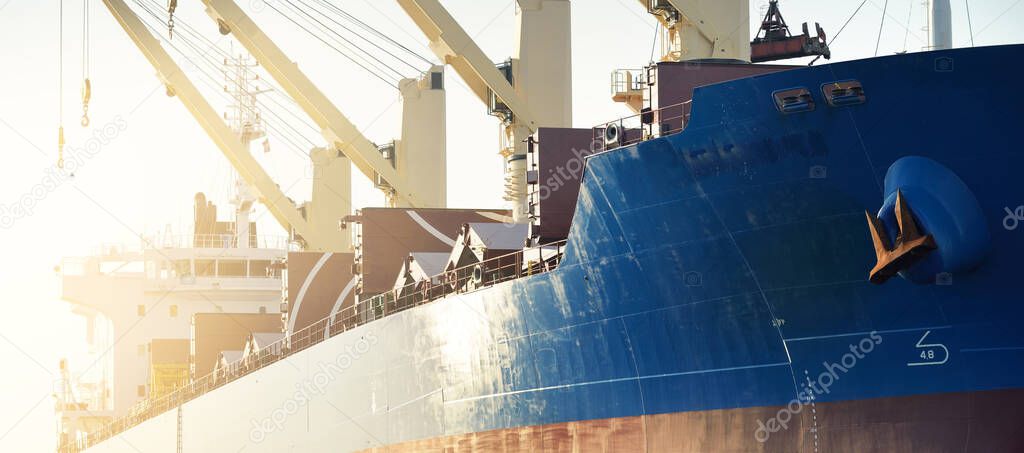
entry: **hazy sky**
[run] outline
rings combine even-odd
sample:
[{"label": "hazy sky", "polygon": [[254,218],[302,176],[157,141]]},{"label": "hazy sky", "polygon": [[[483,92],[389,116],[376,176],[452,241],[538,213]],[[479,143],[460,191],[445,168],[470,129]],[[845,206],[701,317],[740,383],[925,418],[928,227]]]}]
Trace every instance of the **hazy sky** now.
[{"label": "hazy sky", "polygon": [[[109,124],[122,129],[78,170],[74,179],[48,190],[29,215],[0,230],[2,308],[0,325],[0,451],[53,451],[55,426],[52,394],[59,357],[70,356],[75,364],[82,360],[84,339],[80,322],[59,299],[59,279],[54,270],[64,256],[89,254],[103,243],[139,243],[137,237],[171,228],[188,234],[194,192],[204,191],[226,208],[232,169],[177,99],[166,97],[152,69],[99,0],[91,0],[91,128],[79,127],[82,53],[82,1],[64,1],[64,118],[68,148],[84,146],[94,129]],[[12,205],[44,180],[56,161],[58,113],[58,0],[0,0],[0,152],[7,159],[0,167],[0,206]],[[655,23],[635,0],[573,0],[574,126],[588,127],[628,114],[609,99],[609,74],[613,69],[639,67],[649,62]],[[367,74],[298,29],[257,0],[239,2],[371,140],[382,144],[398,136],[400,113],[397,91]],[[448,72],[448,183],[450,207],[501,207],[502,165],[497,155],[498,125],[452,70]],[[494,61],[507,59],[513,50],[513,2],[508,0],[442,0]],[[970,4],[976,46],[1024,42],[1022,0],[971,0]],[[919,0],[890,0],[879,54],[921,49],[926,41],[924,8]],[[333,0],[346,9],[431,60],[423,38],[394,2],[379,0]],[[838,61],[873,56],[884,0],[869,0],[832,47]],[[832,37],[862,0],[785,0],[780,4],[790,25],[818,21]],[[305,160],[281,138],[271,136],[272,151],[263,158],[275,180],[296,200],[308,199],[309,183]],[[231,38],[221,38],[197,0],[179,3],[178,18],[230,51]],[[953,0],[956,47],[970,46],[964,0]],[[381,203],[365,180],[357,180],[356,207]],[[266,215],[259,220],[262,233],[284,234]],[[751,1],[752,30],[766,0]],[[207,90],[218,110],[225,106],[213,91]],[[165,6],[165,0],[141,0]]]}]

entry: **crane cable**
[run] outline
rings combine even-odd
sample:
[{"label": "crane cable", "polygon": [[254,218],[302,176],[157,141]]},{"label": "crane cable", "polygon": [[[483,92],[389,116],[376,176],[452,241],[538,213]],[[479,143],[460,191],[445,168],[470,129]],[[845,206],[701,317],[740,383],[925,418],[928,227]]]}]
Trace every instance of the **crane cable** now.
[{"label": "crane cable", "polygon": [[661,31],[659,27],[655,26],[655,32],[652,43],[649,63],[654,64],[654,58],[658,41]]},{"label": "crane cable", "polygon": [[[183,41],[186,47],[190,49],[196,58],[207,66],[215,73],[219,70],[215,61],[219,60],[208,51],[212,50],[224,58],[230,58],[229,54],[221,49],[213,42],[203,36],[185,22],[180,22],[181,28],[185,33],[179,33],[179,40]],[[217,86],[216,92],[223,98],[228,99],[222,92],[216,77],[213,76],[180,48],[168,39],[160,37],[163,41],[197,69],[202,76],[207,77],[202,81],[211,87]],[[312,142],[301,133],[296,130],[292,124],[284,120],[271,109],[267,109],[265,103],[258,100],[259,106],[267,110],[270,114],[278,119],[297,135],[315,146]],[[149,7],[138,0],[132,0],[154,20],[161,25],[166,25],[166,21]],[[320,131],[304,121],[305,126],[309,127],[311,131],[318,133]],[[193,38],[207,45],[208,49],[194,42]],[[153,31],[154,27],[147,23],[146,27]],[[155,4],[155,0],[149,0],[149,4]],[[275,91],[279,89],[270,84]],[[268,127],[272,126],[268,122]]]},{"label": "crane cable", "polygon": [[386,34],[381,32],[375,28],[339,7],[329,0],[318,0],[319,2],[327,5],[329,9],[336,11],[343,16],[376,36],[389,42],[393,45],[401,49],[410,55],[424,62],[432,67],[435,63],[416,52]]},{"label": "crane cable", "polygon": [[89,0],[83,1],[83,29],[82,52],[83,56],[82,69],[83,86],[82,87],[82,105],[83,111],[80,123],[82,127],[88,127],[90,120],[88,114],[91,97],[91,84],[89,75],[90,51],[90,33],[89,10]]},{"label": "crane cable", "polygon": [[[903,49],[903,53],[907,53],[908,40],[910,32],[909,26],[905,28],[905,35]],[[913,7],[915,2],[911,0],[910,7],[908,13],[908,18],[906,23],[909,25],[913,17]]]},{"label": "crane cable", "polygon": [[[186,35],[190,35],[205,46],[191,43],[186,39],[186,44],[203,57],[205,62],[213,66],[211,62],[221,58],[226,59],[231,58],[230,54],[222,49],[214,42],[197,31],[186,22],[179,21],[178,25],[185,31]],[[268,99],[277,107],[285,110],[289,115],[318,136],[323,132],[304,118],[269,95],[263,99]],[[262,79],[270,88],[270,93],[278,96],[292,105],[298,105],[295,100],[283,93],[283,90],[268,79]],[[164,23],[162,19],[147,6],[136,1],[139,6],[145,9],[147,13],[159,22]],[[275,109],[270,109],[266,102],[258,100],[258,104],[276,116]],[[297,131],[291,124],[278,117],[287,126],[308,141],[302,133]],[[148,0],[148,4],[160,9],[158,0]],[[211,55],[211,51],[215,52],[218,56]]]},{"label": "crane cable", "polygon": [[[344,52],[337,46],[330,42],[315,31],[311,30],[288,15],[269,2],[267,6],[286,19],[322,43],[383,82],[392,87],[398,89],[397,81],[388,79],[382,74],[384,71],[367,61],[365,57],[356,54],[363,62],[357,61],[355,57]],[[302,15],[317,23],[326,30],[331,31],[330,27],[313,17],[307,12],[300,9],[291,1],[285,0],[285,3],[292,7]],[[345,41],[354,47],[359,48],[347,40]],[[337,31],[331,33],[337,36]],[[393,69],[388,68],[393,72],[398,72]],[[348,47],[342,44],[341,47]],[[336,38],[332,39],[337,42]]]},{"label": "crane cable", "polygon": [[[303,2],[302,0],[297,0],[308,8],[316,12],[320,15],[344,30],[352,34],[384,53],[398,61],[398,62],[407,66],[420,73],[422,71],[414,65],[399,57],[392,52],[380,45],[374,42],[368,38],[354,31],[350,28],[336,20],[321,10]],[[390,70],[396,73],[401,77],[405,77],[402,73],[394,69],[381,61],[381,63]],[[331,33],[341,37],[342,35],[331,28],[327,28]],[[365,54],[373,56],[363,48],[357,46],[357,48]],[[353,46],[357,45],[353,42]]]},{"label": "crane cable", "polygon": [[[298,12],[306,16],[311,20],[317,23],[322,30],[337,37],[335,41],[343,41],[349,45],[345,48],[353,47],[388,70],[396,74],[399,79],[406,78],[404,74],[340,33],[322,21],[317,19],[307,11],[300,8],[289,0],[284,0]],[[322,10],[309,4],[303,0],[297,0],[302,6],[316,13],[346,31],[352,34],[402,64],[411,68],[419,74],[424,71],[403,59],[374,41],[358,33],[353,29],[338,21]],[[327,2],[321,1],[320,5],[326,5],[328,12],[334,11],[343,18],[355,17]]]},{"label": "crane cable", "polygon": [[[212,67],[217,66],[210,62],[222,58],[226,59],[232,56],[222,49],[214,42],[186,23],[182,22],[178,25],[182,27],[186,34],[196,39],[209,48],[204,50],[202,46],[190,42],[186,40],[185,44],[192,48],[200,55],[204,57],[204,61]],[[301,123],[311,131],[317,135],[322,132],[321,129],[317,128],[312,125],[293,111],[285,107],[279,102],[268,96],[274,105],[286,110],[290,115]],[[298,106],[298,102],[282,92],[284,91],[281,87],[274,85],[271,80],[263,79],[263,83],[266,83],[270,88],[270,93],[275,94],[290,102],[293,106]],[[135,1],[135,3],[144,9],[149,14],[163,24],[163,19],[144,4]],[[159,7],[157,0],[147,0],[153,5]],[[257,100],[262,107],[266,108],[265,103],[261,100]],[[218,56],[213,55],[207,50],[213,50]]]},{"label": "crane cable", "polygon": [[177,5],[177,0],[168,0],[168,4],[167,8],[168,14],[167,26],[168,30],[168,35],[169,39],[173,39],[173,30],[175,25],[174,20],[174,15]]},{"label": "crane cable", "polygon": [[874,56],[878,57],[879,48],[886,17],[888,4],[888,0],[886,0],[883,7],[882,16],[875,48]]},{"label": "crane cable", "polygon": [[[325,6],[329,11],[333,11],[337,14],[377,37],[404,51],[406,53],[433,67],[434,63],[369,25],[328,0],[317,0],[317,2]],[[421,72],[420,68],[401,58],[382,46],[334,20],[329,18],[330,20],[344,29],[357,36],[371,45],[384,52],[396,60],[418,72]],[[321,12],[324,17],[328,17],[327,15]]]},{"label": "crane cable", "polygon": [[64,151],[65,141],[63,123],[63,28],[63,0],[59,0],[58,7],[58,105],[58,121],[59,125],[58,134],[58,155],[57,166],[60,170],[64,168]]},{"label": "crane cable", "polygon": [[[196,68],[203,77],[202,82],[216,92],[223,100],[232,101],[229,97],[222,92],[218,79],[197,63],[169,39],[161,38],[169,46]],[[195,36],[201,39],[205,39],[183,21],[182,25],[186,34],[179,34],[179,38],[201,61],[215,70],[216,64],[211,56],[188,38],[189,34],[196,33]],[[277,136],[289,144],[299,154],[308,157],[308,153],[302,151],[302,147],[295,143],[294,138],[284,133],[285,129],[279,129],[266,122],[267,128],[276,133]],[[310,143],[311,146],[317,146],[303,134],[295,130],[294,126],[270,110],[270,114],[281,121],[287,129],[292,131],[297,137]],[[167,23],[153,11],[139,0],[132,0],[162,26]],[[152,31],[156,29],[146,22],[146,27]],[[215,47],[219,53],[225,53],[220,49]]]},{"label": "crane cable", "polygon": [[[869,0],[863,0],[862,2],[851,15],[844,24],[828,43],[828,47],[832,45],[841,33],[842,33],[852,20],[859,12],[867,2]],[[811,66],[822,57],[819,55],[810,62],[807,66]]]},{"label": "crane cable", "polygon": [[975,37],[973,30],[973,25],[971,17],[970,4],[970,0],[965,0],[965,4],[969,29],[969,33],[971,37],[971,47],[975,46],[974,36]]}]

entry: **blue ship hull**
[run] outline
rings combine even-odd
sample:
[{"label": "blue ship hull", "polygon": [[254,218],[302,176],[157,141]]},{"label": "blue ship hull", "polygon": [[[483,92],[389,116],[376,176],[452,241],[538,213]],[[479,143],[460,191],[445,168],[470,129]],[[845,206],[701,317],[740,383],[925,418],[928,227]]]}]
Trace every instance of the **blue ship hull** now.
[{"label": "blue ship hull", "polygon": [[[445,430],[454,434],[583,420],[747,408],[770,407],[762,423],[747,419],[741,431],[694,448],[713,451],[729,444],[756,450],[764,432],[802,430],[801,450],[830,433],[813,425],[810,407],[800,412],[798,405],[917,396],[1018,389],[1024,384],[1024,309],[1017,280],[1024,251],[1024,231],[1004,228],[1007,210],[1024,203],[1024,153],[1014,130],[1021,125],[1024,91],[1016,87],[1024,45],[893,56],[782,72],[701,88],[694,95],[692,119],[683,133],[596,155],[589,158],[564,261],[556,271],[398,315],[385,331],[387,338],[401,338],[405,332],[439,332],[439,349],[409,347],[404,373],[420,376],[417,382],[398,384],[411,392],[443,387]],[[978,269],[939,277],[939,284],[916,284],[898,277],[880,286],[868,282],[868,273],[877,262],[864,212],[876,212],[884,204],[886,171],[900,158],[923,155],[959,175],[980,204],[993,244]],[[852,79],[861,82],[867,94],[864,104],[833,108],[821,100],[821,85]],[[804,86],[819,99],[813,112],[791,115],[779,113],[771,93]],[[905,434],[949,440],[941,423],[926,433],[913,426],[931,418],[901,420],[895,413],[890,425],[907,427]],[[775,429],[769,421],[787,404],[803,417],[799,428]],[[964,412],[950,426],[956,431],[965,430],[972,415]],[[895,437],[896,444],[871,444],[885,450],[922,441]],[[682,431],[707,432],[715,427],[679,426]],[[425,364],[436,365],[442,373],[422,375]],[[1019,429],[1024,423],[1020,416],[1003,421]],[[1006,445],[1024,447],[1024,435]],[[964,451],[964,443],[942,447]]]},{"label": "blue ship hull", "polygon": [[[1024,449],[1024,419],[1015,408],[1024,402],[1024,314],[1019,279],[1024,246],[1024,225],[1014,230],[1006,212],[1024,203],[1024,153],[1015,132],[1021,124],[1024,90],[1018,88],[1024,45],[900,55],[775,73],[701,88],[694,95],[691,121],[684,132],[589,157],[564,258],[556,270],[433,302],[348,331],[185,404],[176,413],[163,414],[121,435],[176,439],[182,451],[440,451],[1007,451]],[[877,259],[864,211],[876,212],[901,189],[927,232],[936,234],[944,271],[963,247],[986,247],[969,269],[938,273],[934,282],[909,282],[913,269],[880,285],[867,281]],[[945,235],[970,233],[929,230],[936,215],[920,190],[932,190],[927,179],[901,185],[893,165],[916,155],[956,175],[977,201],[984,238],[963,237],[951,247]],[[302,382],[313,381],[345,350],[369,339],[370,350],[333,375],[323,395],[306,399],[285,423],[265,423]],[[835,108],[824,101],[821,86],[847,80],[861,82],[867,101]],[[812,111],[784,114],[776,107],[774,92],[806,87],[817,104]],[[117,440],[104,442],[91,451],[117,451]]]}]

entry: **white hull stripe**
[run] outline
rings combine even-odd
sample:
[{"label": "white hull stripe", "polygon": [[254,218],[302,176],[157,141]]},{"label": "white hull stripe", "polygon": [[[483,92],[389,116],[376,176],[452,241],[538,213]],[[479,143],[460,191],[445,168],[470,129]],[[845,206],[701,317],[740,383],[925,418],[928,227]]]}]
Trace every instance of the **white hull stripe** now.
[{"label": "white hull stripe", "polygon": [[413,211],[406,211],[409,216],[426,231],[449,246],[455,246],[455,240],[445,235],[431,225],[417,213]]},{"label": "white hull stripe", "polygon": [[349,283],[344,288],[336,301],[330,313],[332,317],[341,310],[341,307],[344,301],[352,291],[356,285],[358,281],[358,276],[353,276]]},{"label": "white hull stripe", "polygon": [[296,314],[298,313],[302,302],[310,286],[317,275],[333,254],[332,252],[327,252],[320,258],[307,275],[295,299],[294,305],[289,307],[289,324],[288,328],[289,332],[294,332],[294,328],[297,318]]}]

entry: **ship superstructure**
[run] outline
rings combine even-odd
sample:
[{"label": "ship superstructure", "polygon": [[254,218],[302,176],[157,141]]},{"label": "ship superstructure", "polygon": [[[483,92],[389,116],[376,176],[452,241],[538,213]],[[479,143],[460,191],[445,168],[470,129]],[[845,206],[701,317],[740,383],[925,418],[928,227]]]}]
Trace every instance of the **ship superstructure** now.
[{"label": "ship superstructure", "polygon": [[[86,403],[81,407],[61,411],[61,417],[79,417],[86,415],[125,416],[140,401],[169,392],[186,384],[190,375],[189,354],[193,315],[200,313],[280,313],[282,282],[280,266],[286,258],[289,246],[287,238],[257,236],[253,228],[250,234],[239,237],[234,230],[234,222],[215,222],[208,225],[221,227],[204,233],[156,238],[133,248],[119,245],[106,246],[96,255],[67,259],[62,266],[62,298],[72,304],[74,312],[87,320],[90,348],[96,355],[96,363],[84,370],[70,370],[71,375],[86,374],[80,387],[77,382],[71,395],[93,394],[92,398],[68,402]],[[162,362],[151,360],[162,341],[184,341],[184,355],[178,354]],[[197,200],[197,212],[209,211],[213,206],[200,196]],[[62,434],[74,439],[79,426],[69,423]],[[154,380],[160,372],[167,375],[167,382]],[[197,229],[202,230],[202,223],[197,221]]]},{"label": "ship superstructure", "polygon": [[[108,244],[92,255],[65,259],[61,266],[62,299],[72,304],[72,311],[85,319],[88,343],[93,362],[79,369],[70,368],[67,361],[61,362],[62,382],[57,398],[59,441],[72,442],[119,417],[127,416],[138,403],[165,395],[185,386],[200,368],[212,367],[213,363],[196,363],[195,314],[220,313],[241,318],[251,313],[278,320],[270,330],[283,333],[281,312],[282,268],[292,244],[288,237],[259,235],[253,213],[258,198],[254,189],[236,176],[229,220],[219,220],[218,206],[201,193],[194,195],[192,234],[174,235],[169,227],[162,234],[140,238],[138,245]],[[231,87],[233,104],[231,113],[223,116],[246,147],[266,137],[263,122],[255,100],[260,93],[250,60],[238,57],[225,62],[225,87]]]}]

